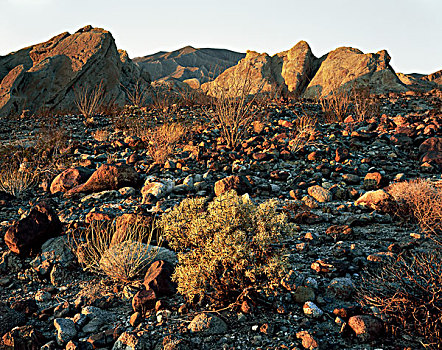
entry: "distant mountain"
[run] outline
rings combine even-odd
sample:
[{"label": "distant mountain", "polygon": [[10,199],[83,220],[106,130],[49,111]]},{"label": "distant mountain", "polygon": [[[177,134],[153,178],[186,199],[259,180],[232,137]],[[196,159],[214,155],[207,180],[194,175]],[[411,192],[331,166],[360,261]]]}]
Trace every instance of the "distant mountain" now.
[{"label": "distant mountain", "polygon": [[161,51],[155,54],[134,58],[133,61],[150,73],[152,80],[166,80],[171,78],[183,81],[190,79],[197,79],[201,84],[214,79],[221,73],[228,68],[237,64],[241,59],[245,57],[245,53],[236,52],[224,49],[202,48],[199,49],[187,46],[178,50],[169,52]]},{"label": "distant mountain", "polygon": [[413,90],[422,91],[426,91],[437,88],[442,86],[442,70],[427,75],[416,73],[407,74],[401,73],[397,73],[398,76],[402,83],[408,87]]}]

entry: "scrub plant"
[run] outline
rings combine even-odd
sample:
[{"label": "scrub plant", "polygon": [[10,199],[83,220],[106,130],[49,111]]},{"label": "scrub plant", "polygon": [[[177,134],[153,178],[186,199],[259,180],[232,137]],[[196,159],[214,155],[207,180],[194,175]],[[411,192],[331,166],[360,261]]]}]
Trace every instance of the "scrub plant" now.
[{"label": "scrub plant", "polygon": [[178,290],[190,303],[206,300],[218,305],[234,304],[245,290],[263,291],[267,293],[276,292],[281,279],[287,272],[288,267],[286,253],[281,241],[292,232],[292,226],[288,222],[286,215],[277,212],[275,199],[255,206],[249,199],[238,196],[235,191],[230,191],[208,202],[206,198],[186,198],[169,212],[164,214],[158,222],[158,226],[169,246],[178,252],[178,264],[172,278],[178,285]]}]

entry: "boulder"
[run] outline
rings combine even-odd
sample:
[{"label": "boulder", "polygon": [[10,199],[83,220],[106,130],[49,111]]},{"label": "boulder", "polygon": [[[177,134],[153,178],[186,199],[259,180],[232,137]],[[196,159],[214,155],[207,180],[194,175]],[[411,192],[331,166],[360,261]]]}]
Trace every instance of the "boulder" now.
[{"label": "boulder", "polygon": [[226,70],[213,81],[203,84],[201,87],[203,91],[212,96],[218,96],[223,95],[226,91],[233,92],[234,97],[241,93],[239,88],[246,82],[251,85],[249,93],[254,94],[259,92],[268,93],[273,93],[279,91],[283,93],[292,92],[298,95],[302,93],[318,68],[320,61],[313,55],[309,46],[305,41],[301,41],[289,50],[281,52],[271,56],[265,53],[260,54],[254,51],[248,51],[246,57],[241,60],[237,65]]},{"label": "boulder", "polygon": [[42,345],[44,344],[45,339],[43,335],[31,325],[26,325],[28,326],[16,327],[14,328],[3,336],[3,344],[12,349],[29,350],[40,350]]},{"label": "boulder", "polygon": [[123,164],[113,165],[107,164],[103,164],[95,171],[85,183],[77,186],[69,190],[66,194],[68,196],[79,193],[93,193],[108,190],[117,190],[120,188],[128,186],[136,186],[139,181],[139,175],[133,167]]},{"label": "boulder", "polygon": [[354,331],[356,335],[360,340],[364,342],[371,341],[375,339],[379,339],[379,337],[383,335],[384,331],[384,326],[383,322],[379,319],[373,316],[369,315],[357,315],[349,318],[348,324],[350,328]]},{"label": "boulder", "polygon": [[4,238],[5,242],[11,251],[20,255],[28,255],[40,249],[41,245],[49,239],[60,234],[62,230],[62,225],[55,211],[46,203],[42,203],[35,206],[30,212],[28,216],[14,223],[7,231]]},{"label": "boulder", "polygon": [[204,313],[200,313],[194,317],[188,326],[188,329],[193,333],[199,333],[205,335],[223,334],[227,332],[228,328],[227,324],[219,317],[215,315],[211,314]]},{"label": "boulder", "polygon": [[92,170],[82,167],[78,167],[76,168],[70,168],[65,170],[61,173],[55,177],[51,184],[50,188],[50,192],[53,194],[57,192],[62,192],[64,193],[73,188],[87,181],[93,172]]},{"label": "boulder", "polygon": [[388,193],[381,189],[380,190],[365,192],[360,198],[356,200],[354,204],[357,206],[365,206],[375,210],[383,209],[389,206],[394,200],[392,196]]},{"label": "boulder", "polygon": [[419,146],[419,150],[420,158],[421,162],[432,162],[436,164],[440,164],[442,167],[442,137],[433,137],[426,140]]},{"label": "boulder", "polygon": [[167,295],[173,295],[176,291],[176,283],[172,282],[171,277],[174,270],[174,266],[168,262],[163,260],[159,260],[152,263],[148,269],[145,275],[143,283],[146,289],[150,289],[154,291],[156,295],[160,296]]},{"label": "boulder", "polygon": [[214,188],[215,195],[218,196],[229,191],[233,189],[240,195],[248,193],[252,190],[252,186],[250,182],[247,178],[248,177],[242,176],[233,175],[222,179],[216,182]]},{"label": "boulder", "polygon": [[45,42],[23,49],[0,58],[0,116],[20,114],[24,108],[36,113],[43,108],[56,112],[69,111],[77,111],[75,91],[82,88],[91,90],[99,86],[105,91],[104,102],[114,102],[123,106],[126,98],[124,89],[130,89],[133,84],[138,81],[144,86],[148,86],[150,79],[148,73],[143,71],[125,55],[118,51],[111,33],[103,29],[87,26],[72,34],[66,32],[58,35]]},{"label": "boulder", "polygon": [[389,54],[384,50],[374,53],[365,54],[361,51],[357,49],[349,47],[340,47],[328,53],[303,95],[306,98],[326,97],[333,91],[339,88],[343,88],[348,91],[354,88],[369,88],[371,93],[404,92],[408,90],[400,81],[389,64],[390,60]]}]

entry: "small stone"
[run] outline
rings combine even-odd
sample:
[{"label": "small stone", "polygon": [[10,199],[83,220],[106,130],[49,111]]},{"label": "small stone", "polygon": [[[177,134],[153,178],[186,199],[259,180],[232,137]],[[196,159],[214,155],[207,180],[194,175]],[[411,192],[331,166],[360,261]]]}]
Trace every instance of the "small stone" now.
[{"label": "small stone", "polygon": [[296,337],[302,341],[302,346],[306,349],[310,349],[308,350],[320,348],[319,347],[317,342],[314,338],[308,331],[301,331],[296,333]]},{"label": "small stone", "polygon": [[290,295],[292,296],[292,300],[297,303],[306,303],[304,302],[315,300],[315,293],[313,289],[309,287],[301,286],[300,286],[296,288],[296,290]]},{"label": "small stone", "polygon": [[358,316],[353,316],[349,318],[348,324],[353,331],[355,332],[357,337],[363,342],[374,340],[379,338],[384,332],[384,326],[383,322],[379,319],[373,316],[369,315],[356,315]]},{"label": "small stone", "polygon": [[131,315],[129,322],[133,327],[137,327],[142,321],[143,318],[140,312],[136,312]]},{"label": "small stone", "polygon": [[323,314],[323,312],[317,305],[310,301],[309,301],[305,303],[303,307],[303,311],[306,316],[313,318],[318,318],[322,316]]},{"label": "small stone", "polygon": [[308,194],[316,200],[321,203],[326,202],[330,202],[332,199],[332,193],[328,190],[318,185],[316,185],[308,188]]},{"label": "small stone", "polygon": [[194,318],[187,327],[192,332],[197,332],[206,335],[220,334],[224,334],[228,329],[227,324],[220,318],[218,316],[205,313],[201,313],[194,317]]},{"label": "small stone", "polygon": [[77,335],[77,331],[75,325],[75,324],[71,319],[63,318],[58,318],[54,320],[54,325],[57,331],[57,343],[61,346],[67,343],[71,340]]}]

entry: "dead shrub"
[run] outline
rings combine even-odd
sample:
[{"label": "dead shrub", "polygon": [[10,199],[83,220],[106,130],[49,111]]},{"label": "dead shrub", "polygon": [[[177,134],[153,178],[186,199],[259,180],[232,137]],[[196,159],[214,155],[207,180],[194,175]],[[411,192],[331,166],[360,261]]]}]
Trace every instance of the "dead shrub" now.
[{"label": "dead shrub", "polygon": [[138,220],[130,224],[124,223],[124,227],[120,227],[123,222],[116,220],[111,221],[105,220],[93,221],[81,231],[73,233],[71,237],[71,244],[80,264],[84,267],[84,270],[105,274],[115,280],[124,282],[128,282],[140,277],[155,257],[158,251],[159,247],[154,247],[150,245],[153,230]]},{"label": "dead shrub", "polygon": [[19,162],[13,160],[2,165],[0,172],[0,190],[10,194],[17,198],[21,197],[24,193],[29,191],[35,187],[38,182],[39,176],[39,171],[35,168],[34,164],[25,161]]},{"label": "dead shrub", "polygon": [[249,66],[246,70],[244,77],[237,80],[227,88],[219,86],[215,89],[213,103],[209,108],[205,108],[206,115],[212,120],[213,124],[219,128],[220,132],[228,147],[235,148],[241,143],[244,135],[254,119],[256,118],[260,111],[260,104],[256,103],[264,100],[260,98],[264,83],[257,87],[253,85],[253,80],[251,76],[251,70]]},{"label": "dead shrub", "polygon": [[351,98],[354,118],[356,122],[361,122],[371,118],[379,115],[380,111],[380,103],[379,99],[376,95],[372,94],[370,88],[356,88],[352,90],[351,94]]},{"label": "dead shrub", "polygon": [[142,84],[142,83],[139,78],[132,86],[128,87],[124,86],[125,85],[120,84],[123,89],[125,90],[127,98],[130,102],[132,106],[140,107],[144,106],[147,100],[148,96],[147,91],[148,93],[148,87],[146,84]]},{"label": "dead shrub", "polygon": [[316,144],[315,138],[316,130],[316,119],[308,116],[304,115],[297,118],[295,122],[295,126],[289,145],[290,151],[295,154],[307,146]]},{"label": "dead shrub", "polygon": [[337,87],[331,90],[333,91],[326,97],[319,97],[319,103],[321,107],[324,114],[324,118],[327,123],[343,122],[348,115],[350,114],[351,110],[351,92],[343,87]]},{"label": "dead shrub", "polygon": [[405,219],[410,217],[414,219],[424,233],[433,234],[436,238],[442,234],[442,189],[435,186],[431,181],[423,179],[415,179],[417,180],[406,181],[392,184],[389,188],[388,192],[392,195],[397,202],[398,211],[396,214],[400,217]]},{"label": "dead shrub", "polygon": [[359,301],[364,305],[376,307],[386,320],[390,330],[393,334],[402,331],[414,337],[422,337],[426,340],[421,342],[423,346],[430,349],[442,349],[442,255],[439,250],[408,256],[401,255],[397,258],[386,262],[374,272],[366,273],[358,290]]},{"label": "dead shrub", "polygon": [[85,118],[87,120],[93,117],[99,110],[102,106],[105,98],[105,92],[102,80],[99,85],[93,88],[83,86],[74,88],[75,103],[79,111]]},{"label": "dead shrub", "polygon": [[180,141],[184,138],[188,131],[188,130],[182,123],[165,123],[146,130],[145,129],[141,138],[146,142],[146,146],[149,154],[157,164],[162,164],[166,161],[168,157],[174,153]]}]

